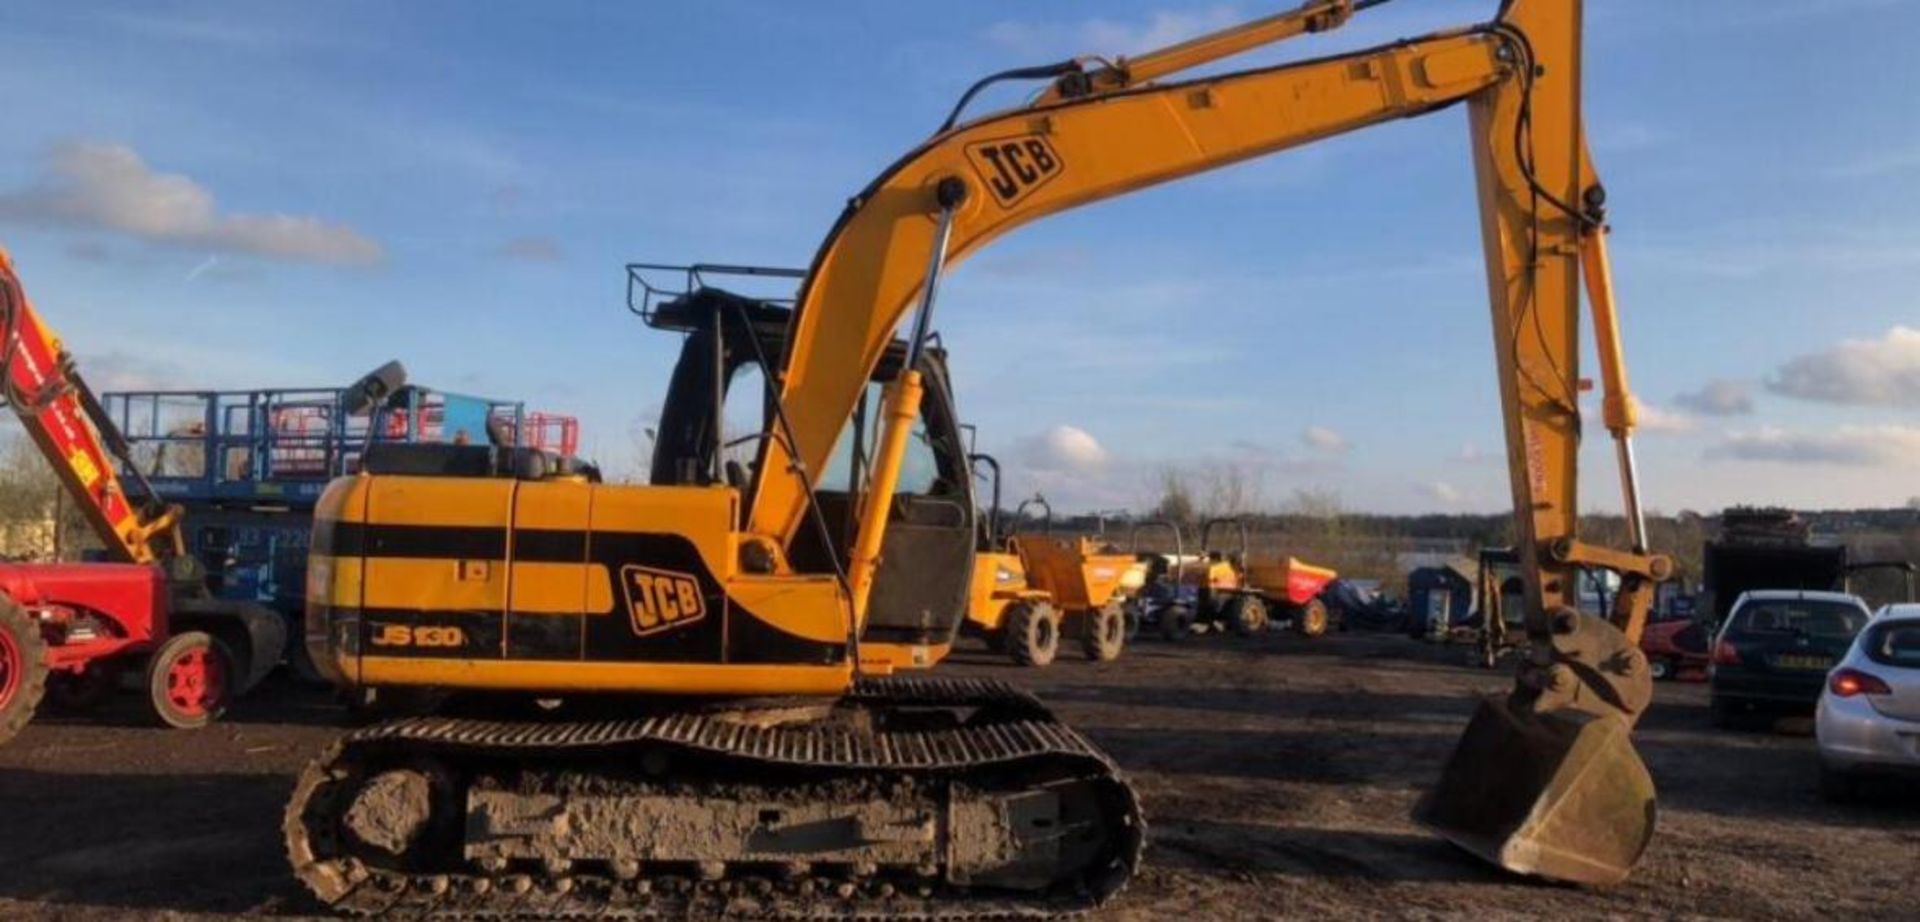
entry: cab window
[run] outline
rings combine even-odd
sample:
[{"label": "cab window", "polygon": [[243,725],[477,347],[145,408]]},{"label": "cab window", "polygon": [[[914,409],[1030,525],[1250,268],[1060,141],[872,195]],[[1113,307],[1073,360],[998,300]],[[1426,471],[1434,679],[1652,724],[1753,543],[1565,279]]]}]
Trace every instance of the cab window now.
[{"label": "cab window", "polygon": [[760,448],[760,436],[769,430],[766,418],[767,395],[765,378],[758,364],[746,363],[735,369],[728,384],[721,416],[722,438],[725,445],[723,461],[737,465],[750,478]]},{"label": "cab window", "polygon": [[[938,461],[924,415],[916,418],[907,443],[896,490],[897,494],[927,495],[933,492],[939,478]],[[854,420],[850,419],[843,429],[817,487],[824,491],[848,492],[851,481]],[[875,381],[868,385],[865,395],[866,405],[865,426],[860,442],[869,464],[879,439],[884,385]]]}]

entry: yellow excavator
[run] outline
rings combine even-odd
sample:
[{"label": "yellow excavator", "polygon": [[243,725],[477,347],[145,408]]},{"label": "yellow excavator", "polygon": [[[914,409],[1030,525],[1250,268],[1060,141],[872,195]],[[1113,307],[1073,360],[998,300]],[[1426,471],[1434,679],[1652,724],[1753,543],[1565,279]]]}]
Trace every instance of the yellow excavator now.
[{"label": "yellow excavator", "polygon": [[[943,273],[1001,233],[1066,209],[1353,130],[1464,103],[1473,147],[1529,645],[1512,693],[1484,700],[1416,817],[1454,843],[1509,870],[1567,882],[1622,880],[1653,834],[1655,793],[1628,735],[1651,696],[1646,664],[1636,645],[1654,585],[1671,567],[1646,549],[1630,435],[1634,424],[1607,265],[1604,195],[1589,158],[1580,117],[1580,0],[1506,0],[1489,22],[1313,60],[1177,80],[1181,72],[1303,33],[1331,29],[1384,0],[1313,0],[1304,6],[1131,59],[1082,59],[994,74],[969,89],[945,124],[851,199],[802,279],[780,354],[752,356],[763,377],[764,431],[751,434],[752,464],[725,462],[723,426],[708,426],[714,450],[665,484],[611,485],[534,453],[481,446],[389,446],[367,454],[361,474],[332,483],[318,508],[310,565],[307,639],[316,661],[346,687],[425,687],[564,705],[515,717],[439,715],[398,720],[347,733],[302,772],[284,816],[293,873],[327,905],[354,913],[1026,916],[1082,910],[1110,899],[1137,869],[1146,833],[1135,793],[1106,755],[1027,695],[997,683],[898,675],[860,653],[870,631],[949,641],[965,605],[914,605],[879,578],[890,570],[930,598],[964,600],[975,533],[965,465],[918,467],[922,364]],[[1596,548],[1576,535],[1580,293],[1584,279],[1604,385],[1603,420],[1616,445],[1632,547]],[[1596,566],[1624,575],[1610,618],[1582,617],[1571,604],[1577,571]],[[1005,78],[1048,81],[1029,105],[965,120],[976,91]],[[879,419],[860,477],[829,482],[859,412]],[[873,408],[868,387],[908,312],[906,350]],[[714,368],[727,362],[725,337],[713,336]]]}]

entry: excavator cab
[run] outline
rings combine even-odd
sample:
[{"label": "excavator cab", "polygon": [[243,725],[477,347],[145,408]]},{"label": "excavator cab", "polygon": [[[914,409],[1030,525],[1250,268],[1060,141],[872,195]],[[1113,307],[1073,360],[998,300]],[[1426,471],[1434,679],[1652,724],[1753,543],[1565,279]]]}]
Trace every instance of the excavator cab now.
[{"label": "excavator cab", "polygon": [[[952,401],[944,350],[924,350],[920,362],[926,395],[895,492],[863,641],[863,658],[869,650],[897,666],[926,667],[943,657],[965,616],[977,530],[971,471]],[[776,429],[763,415],[774,411],[766,397],[761,361],[782,355],[789,311],[782,303],[702,286],[649,308],[643,316],[651,326],[686,333],[664,405],[654,448],[652,484],[710,484],[719,479],[744,490],[750,482],[758,438]],[[794,566],[806,572],[824,571],[848,555],[857,525],[855,501],[872,448],[881,386],[898,373],[906,348],[897,341],[876,368],[834,455],[813,486],[822,511],[833,532],[833,548],[818,531],[801,531],[790,550]]]}]

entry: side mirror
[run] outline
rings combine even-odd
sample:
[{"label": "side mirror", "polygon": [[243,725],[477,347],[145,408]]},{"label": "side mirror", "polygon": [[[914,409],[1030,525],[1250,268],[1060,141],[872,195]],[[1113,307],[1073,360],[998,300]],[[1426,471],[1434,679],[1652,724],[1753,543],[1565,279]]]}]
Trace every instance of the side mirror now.
[{"label": "side mirror", "polygon": [[357,416],[367,414],[406,384],[407,374],[405,367],[400,361],[394,360],[386,363],[364,376],[346,389],[341,398],[344,411],[350,415]]}]

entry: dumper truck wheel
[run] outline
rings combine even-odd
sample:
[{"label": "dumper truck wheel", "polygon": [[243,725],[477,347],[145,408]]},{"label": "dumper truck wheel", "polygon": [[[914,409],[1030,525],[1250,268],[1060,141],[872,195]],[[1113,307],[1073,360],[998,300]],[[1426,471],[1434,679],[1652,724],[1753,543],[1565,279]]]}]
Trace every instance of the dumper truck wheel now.
[{"label": "dumper truck wheel", "polygon": [[1003,623],[1007,638],[1008,653],[1016,664],[1032,667],[1043,667],[1051,663],[1057,654],[1059,641],[1059,617],[1057,611],[1048,603],[1036,601],[1023,601],[1010,604]]},{"label": "dumper truck wheel", "polygon": [[1119,658],[1125,643],[1127,630],[1125,613],[1122,604],[1111,602],[1105,606],[1082,615],[1083,627],[1081,640],[1083,652],[1088,659],[1098,662],[1109,662]]},{"label": "dumper truck wheel", "polygon": [[45,643],[38,625],[9,600],[0,597],[0,745],[9,740],[29,723],[44,694],[47,677]]},{"label": "dumper truck wheel", "polygon": [[1192,633],[1196,617],[1193,609],[1185,605],[1170,605],[1160,611],[1158,619],[1161,637],[1170,642],[1177,642],[1185,640]]},{"label": "dumper truck wheel", "polygon": [[1316,638],[1325,634],[1330,626],[1330,615],[1326,605],[1320,598],[1316,597],[1299,607],[1293,619],[1294,630],[1302,636]]},{"label": "dumper truck wheel", "polygon": [[1057,655],[1060,631],[1060,619],[1058,611],[1044,601],[1015,602],[1007,608],[1003,622],[1006,652],[1016,664],[1032,667],[1043,667],[1050,664]]},{"label": "dumper truck wheel", "polygon": [[1235,595],[1225,605],[1225,616],[1228,624],[1237,636],[1247,637],[1262,632],[1268,627],[1269,618],[1265,602],[1256,596],[1248,595]]},{"label": "dumper truck wheel", "polygon": [[1124,639],[1127,644],[1135,641],[1141,629],[1143,615],[1139,604],[1134,601],[1123,604]]},{"label": "dumper truck wheel", "polygon": [[206,632],[188,631],[170,637],[150,659],[148,667],[148,688],[151,707],[157,720],[167,726],[179,729],[197,729],[207,725],[223,714],[231,698],[233,661],[223,645]]}]

